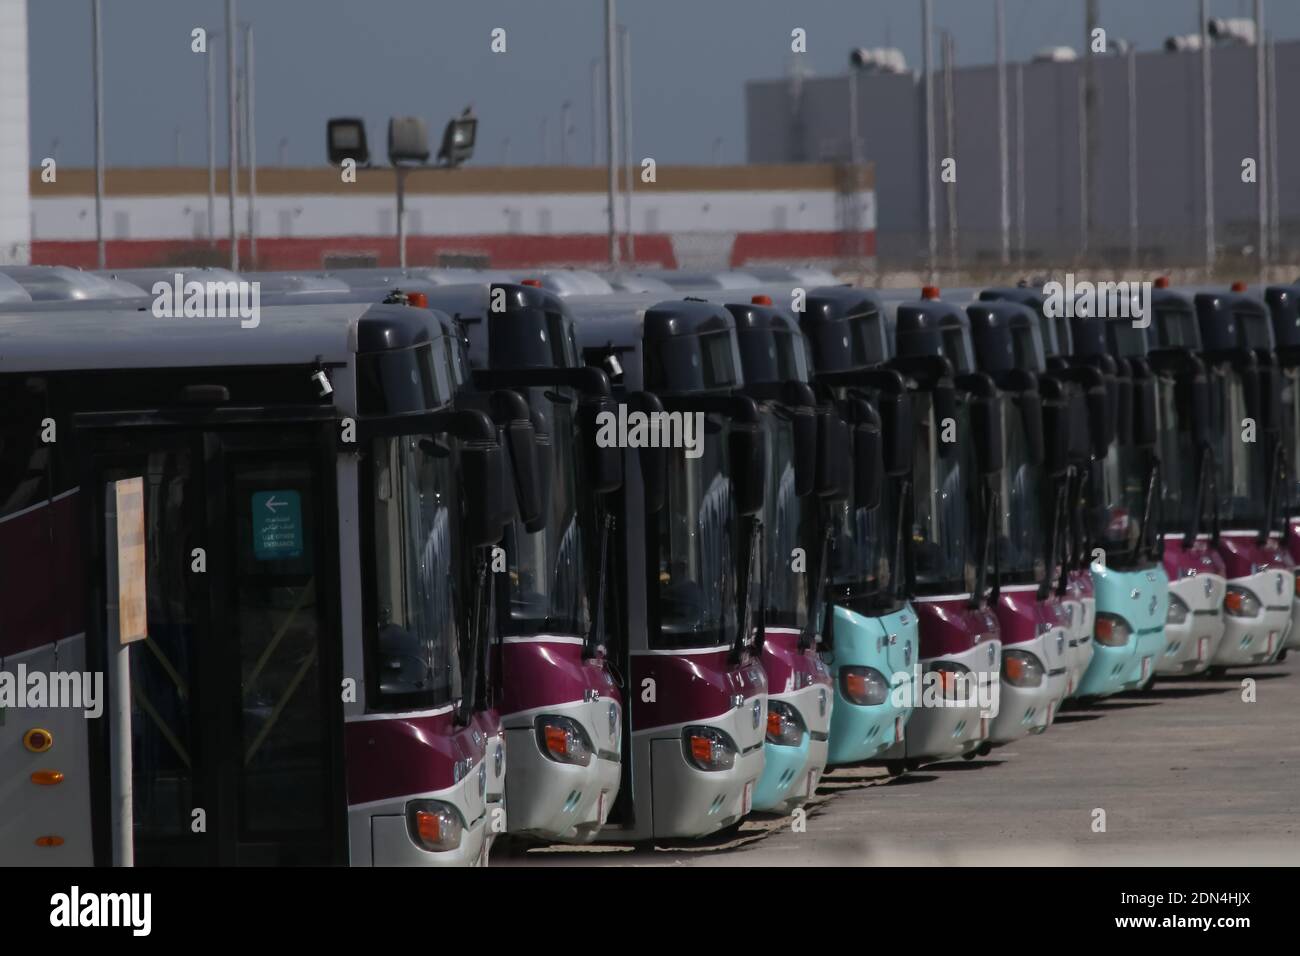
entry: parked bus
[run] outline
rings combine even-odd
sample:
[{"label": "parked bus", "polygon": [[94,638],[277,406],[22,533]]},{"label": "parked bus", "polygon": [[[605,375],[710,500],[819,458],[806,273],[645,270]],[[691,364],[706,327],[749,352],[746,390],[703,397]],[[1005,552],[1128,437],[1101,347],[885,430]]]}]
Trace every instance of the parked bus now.
[{"label": "parked bus", "polygon": [[[773,306],[770,296],[755,295],[750,303],[726,305],[736,322],[744,386],[738,392],[756,402],[765,432],[765,464],[764,549],[755,605],[768,691],[764,768],[754,796],[754,809],[787,814],[811,798],[826,765],[834,692],[831,675],[818,653],[831,540],[823,511],[834,509],[848,498],[849,454],[878,469],[879,432],[853,434],[830,404],[819,404],[809,385],[808,347],[793,314]],[[867,496],[880,492],[878,482],[861,490]]]},{"label": "parked bus", "polygon": [[[467,343],[473,394],[463,392],[465,404],[490,414],[506,436],[509,455],[537,456],[540,499],[520,504],[502,542],[502,565],[494,576],[495,627],[492,635],[491,706],[501,714],[510,771],[504,783],[507,832],[551,841],[588,842],[602,827],[619,789],[624,706],[609,651],[620,639],[611,632],[615,551],[613,495],[622,484],[621,451],[597,446],[594,429],[598,413],[614,409],[607,374],[581,362],[572,314],[558,295],[527,280],[522,284],[450,286],[426,294],[431,306],[453,316]],[[535,448],[508,440],[515,422],[531,421],[537,440]]]},{"label": "parked bus", "polygon": [[1071,319],[1072,363],[1099,370],[1108,398],[1105,427],[1108,451],[1090,462],[1087,533],[1096,606],[1094,655],[1076,693],[1082,697],[1100,697],[1149,685],[1155,674],[1155,662],[1165,648],[1164,627],[1168,612],[1168,578],[1163,566],[1155,516],[1161,472],[1157,446],[1155,379],[1146,360],[1146,334],[1129,318],[1102,318],[1076,313]]},{"label": "parked bus", "polygon": [[1280,435],[1282,376],[1274,351],[1273,327],[1264,305],[1241,290],[1195,292],[1194,301],[1209,385],[1208,400],[1216,472],[1217,504],[1222,522],[1218,549],[1226,568],[1225,633],[1211,661],[1213,670],[1270,663],[1281,653],[1291,622],[1295,591],[1295,566],[1282,541],[1282,469],[1285,451]]},{"label": "parked bus", "polygon": [[617,411],[603,439],[624,449],[624,483],[615,498],[615,552],[626,557],[615,585],[618,613],[612,632],[621,638],[612,660],[626,682],[622,783],[602,839],[635,841],[699,836],[736,826],[752,808],[755,788],[763,769],[768,686],[756,640],[751,597],[761,553],[765,455],[761,417],[753,400],[736,392],[744,387],[734,317],[722,306],[697,300],[661,301],[643,296],[568,299],[585,361],[609,375]]},{"label": "parked bus", "polygon": [[995,519],[1000,513],[1000,472],[1004,455],[995,383],[976,369],[967,318],[959,307],[937,299],[937,290],[926,289],[921,300],[899,302],[895,315],[895,349],[889,367],[903,374],[912,397],[915,431],[912,477],[915,492],[902,518],[910,528],[911,592],[919,618],[919,692],[902,749],[895,747],[888,756],[914,768],[923,762],[989,752],[992,720],[997,716],[1001,666],[1001,637],[996,611],[996,583],[989,580]]},{"label": "parked bus", "polygon": [[1055,586],[1064,511],[1062,481],[1069,461],[1060,452],[1047,459],[1044,437],[1044,414],[1050,410],[1049,425],[1059,429],[1063,419],[1060,400],[1051,399],[1046,410],[1038,379],[1047,370],[1038,316],[1029,307],[1009,301],[980,301],[967,306],[976,368],[991,377],[999,390],[998,401],[1004,452],[1001,470],[994,560],[997,573],[995,604],[1002,644],[1001,696],[998,713],[991,724],[990,739],[996,745],[1008,743],[1028,733],[1042,733],[1051,725],[1068,691],[1070,622]]},{"label": "parked bus", "polygon": [[[1271,315],[1281,379],[1281,430],[1286,478],[1282,498],[1288,550],[1294,562],[1300,562],[1300,286],[1269,286],[1264,295]],[[1279,660],[1285,656],[1288,648],[1300,648],[1300,575],[1297,575],[1297,592],[1293,607],[1290,634]]]},{"label": "parked bus", "polygon": [[1046,316],[1042,291],[1024,286],[986,289],[979,294],[980,301],[1008,300],[1029,307],[1038,316],[1045,367],[1037,376],[1043,401],[1043,425],[1048,482],[1045,492],[1051,501],[1058,536],[1059,550],[1051,560],[1060,562],[1055,591],[1068,621],[1066,697],[1073,696],[1093,657],[1093,632],[1096,604],[1089,567],[1091,548],[1087,535],[1087,499],[1091,491],[1088,479],[1092,458],[1105,456],[1110,440],[1106,435],[1107,395],[1101,372],[1090,366],[1073,366],[1069,361],[1072,339],[1068,318]]},{"label": "parked bus", "polygon": [[6,779],[0,790],[0,856],[12,864],[97,863],[439,865],[485,862],[488,832],[486,743],[472,693],[486,635],[491,553],[509,519],[505,462],[493,423],[480,412],[455,406],[467,373],[449,317],[395,304],[263,308],[257,328],[240,328],[239,318],[161,319],[148,310],[106,303],[96,308],[0,312],[0,604],[0,653],[6,668],[110,675],[101,716],[66,710],[10,710],[0,729]]},{"label": "parked bus", "polygon": [[[854,493],[820,513],[831,541],[826,587],[826,620],[822,630],[822,656],[831,669],[835,694],[827,761],[834,766],[884,760],[891,748],[898,751],[886,764],[894,774],[906,768],[901,747],[914,706],[911,690],[918,651],[918,615],[910,604],[905,562],[910,526],[901,518],[912,496],[912,398],[901,372],[885,367],[892,356],[882,304],[875,294],[844,285],[809,290],[799,322],[812,351],[813,381],[820,402],[830,402],[855,433],[849,483]],[[861,490],[871,482],[870,465],[861,459],[858,444],[876,427],[881,430],[883,481],[877,506],[869,507],[873,496]]]},{"label": "parked bus", "polygon": [[1200,356],[1201,340],[1192,300],[1167,288],[1167,280],[1158,280],[1152,294],[1152,315],[1146,333],[1148,360],[1155,382],[1158,443],[1162,477],[1158,529],[1163,538],[1163,561],[1169,581],[1169,603],[1165,629],[1165,647],[1155,663],[1156,674],[1170,676],[1196,674],[1208,669],[1225,632],[1223,603],[1226,585],[1226,568],[1220,553],[1218,498],[1215,492],[1216,471],[1209,413],[1206,367]]}]

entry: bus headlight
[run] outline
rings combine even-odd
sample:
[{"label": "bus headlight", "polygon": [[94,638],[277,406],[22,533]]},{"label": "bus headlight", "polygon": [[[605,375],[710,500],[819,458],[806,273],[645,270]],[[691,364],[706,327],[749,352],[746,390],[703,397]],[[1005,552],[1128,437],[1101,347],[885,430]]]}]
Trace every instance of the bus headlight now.
[{"label": "bus headlight", "polygon": [[415,844],[430,852],[444,852],[458,848],[461,842],[464,826],[460,813],[450,804],[432,800],[417,800],[406,803],[406,815],[410,837]]},{"label": "bus headlight", "polygon": [[1258,597],[1247,588],[1229,585],[1227,589],[1224,600],[1225,611],[1230,615],[1238,617],[1255,617],[1261,613],[1262,605]]},{"label": "bus headlight", "polygon": [[1045,674],[1044,666],[1034,654],[1025,651],[1004,649],[1002,659],[1002,677],[1011,685],[1017,687],[1037,687],[1042,684]]},{"label": "bus headlight", "polygon": [[797,746],[802,742],[805,728],[804,723],[797,710],[785,702],[769,699],[766,738],[767,742],[778,745]]},{"label": "bus headlight", "polygon": [[858,666],[846,666],[839,669],[840,690],[845,699],[856,705],[865,706],[875,706],[885,702],[889,692],[889,685],[885,675],[873,668]]},{"label": "bus headlight", "polygon": [[1103,612],[1097,614],[1095,625],[1095,639],[1101,645],[1113,647],[1121,647],[1126,645],[1132,632],[1126,621],[1120,616]]},{"label": "bus headlight", "polygon": [[702,771],[718,771],[729,770],[734,766],[737,749],[735,744],[729,736],[716,728],[705,726],[687,726],[683,731],[683,748],[686,761]]},{"label": "bus headlight", "polygon": [[1167,625],[1180,625],[1185,623],[1189,614],[1189,609],[1185,602],[1177,596],[1171,593],[1168,599]]},{"label": "bus headlight", "polygon": [[589,766],[592,758],[592,749],[584,730],[577,722],[567,717],[551,715],[538,717],[535,722],[538,745],[543,754],[557,762],[582,766]]}]

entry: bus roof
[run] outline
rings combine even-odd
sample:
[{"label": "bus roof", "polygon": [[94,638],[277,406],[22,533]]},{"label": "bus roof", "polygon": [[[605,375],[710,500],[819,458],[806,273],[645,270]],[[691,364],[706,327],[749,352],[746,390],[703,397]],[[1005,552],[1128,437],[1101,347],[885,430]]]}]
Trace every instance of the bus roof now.
[{"label": "bus roof", "polygon": [[[408,347],[431,338],[431,318],[440,314],[401,306],[372,306],[364,303],[308,306],[268,306],[261,309],[257,327],[241,328],[239,318],[159,318],[149,311],[125,310],[109,304],[97,309],[83,308],[57,312],[42,310],[0,313],[0,374],[19,372],[276,365],[322,363],[348,363],[355,352]],[[443,316],[436,320],[445,333],[450,321]]]}]

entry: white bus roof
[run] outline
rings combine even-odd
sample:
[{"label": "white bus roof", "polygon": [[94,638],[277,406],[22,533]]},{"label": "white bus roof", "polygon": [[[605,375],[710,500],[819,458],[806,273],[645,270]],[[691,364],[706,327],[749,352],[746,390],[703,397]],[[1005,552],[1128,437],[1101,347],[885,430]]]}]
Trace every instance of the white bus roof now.
[{"label": "white bus roof", "polygon": [[0,266],[0,274],[6,275],[25,289],[33,301],[130,298],[140,294],[139,289],[131,284],[63,266]]},{"label": "white bus roof", "polygon": [[348,363],[356,349],[358,320],[370,307],[369,303],[302,306],[269,306],[261,309],[257,327],[241,328],[239,318],[157,318],[149,311],[115,309],[110,303],[101,309],[0,313],[0,374],[68,370],[144,369],[305,364],[319,359],[324,363]]}]

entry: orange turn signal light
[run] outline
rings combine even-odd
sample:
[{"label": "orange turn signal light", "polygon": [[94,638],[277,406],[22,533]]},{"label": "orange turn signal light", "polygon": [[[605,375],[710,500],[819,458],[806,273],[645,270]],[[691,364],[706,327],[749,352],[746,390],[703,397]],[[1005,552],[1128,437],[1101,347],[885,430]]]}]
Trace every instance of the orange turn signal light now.
[{"label": "orange turn signal light", "polygon": [[936,300],[940,298],[940,290],[938,286],[928,285],[921,288],[921,298],[924,300]]},{"label": "orange turn signal light", "polygon": [[522,280],[521,284],[525,286],[539,288],[543,285],[540,280],[533,278],[527,278]]},{"label": "orange turn signal light", "polygon": [[418,835],[430,845],[438,845],[441,841],[441,818],[436,814],[420,811],[415,814]]},{"label": "orange turn signal light", "polygon": [[1225,607],[1231,611],[1238,612],[1242,610],[1244,601],[1243,596],[1241,592],[1230,590],[1225,594],[1224,603]]},{"label": "orange turn signal light", "polygon": [[712,743],[708,738],[700,736],[692,736],[690,739],[691,751],[692,755],[697,761],[704,762],[712,762]]},{"label": "orange turn signal light", "polygon": [[42,847],[57,847],[64,845],[64,840],[61,836],[55,835],[46,835],[35,838],[35,845]]},{"label": "orange turn signal light", "polygon": [[32,773],[30,778],[33,783],[40,785],[56,785],[62,783],[65,775],[60,771],[52,770],[44,770]]},{"label": "orange turn signal light", "polygon": [[413,307],[428,308],[428,299],[426,294],[422,292],[413,292],[408,294],[408,304]]},{"label": "orange turn signal light", "polygon": [[567,732],[564,728],[551,726],[545,727],[545,739],[547,747],[552,753],[563,755],[568,753],[568,736]]},{"label": "orange turn signal light", "polygon": [[752,297],[751,302],[752,304],[768,306],[772,305],[772,300],[770,296],[763,294],[757,294]]},{"label": "orange turn signal light", "polygon": [[1025,674],[1026,666],[1025,661],[1019,657],[1008,655],[1003,658],[1004,666],[1007,678],[1010,682],[1015,683],[1023,679]]},{"label": "orange turn signal light", "polygon": [[1244,281],[1239,280],[1232,282],[1231,291],[1235,293],[1244,293],[1247,289],[1247,285]]},{"label": "orange turn signal light", "polygon": [[1164,289],[1169,288],[1170,284],[1169,276],[1160,276],[1155,279],[1153,284],[1156,289]]}]

